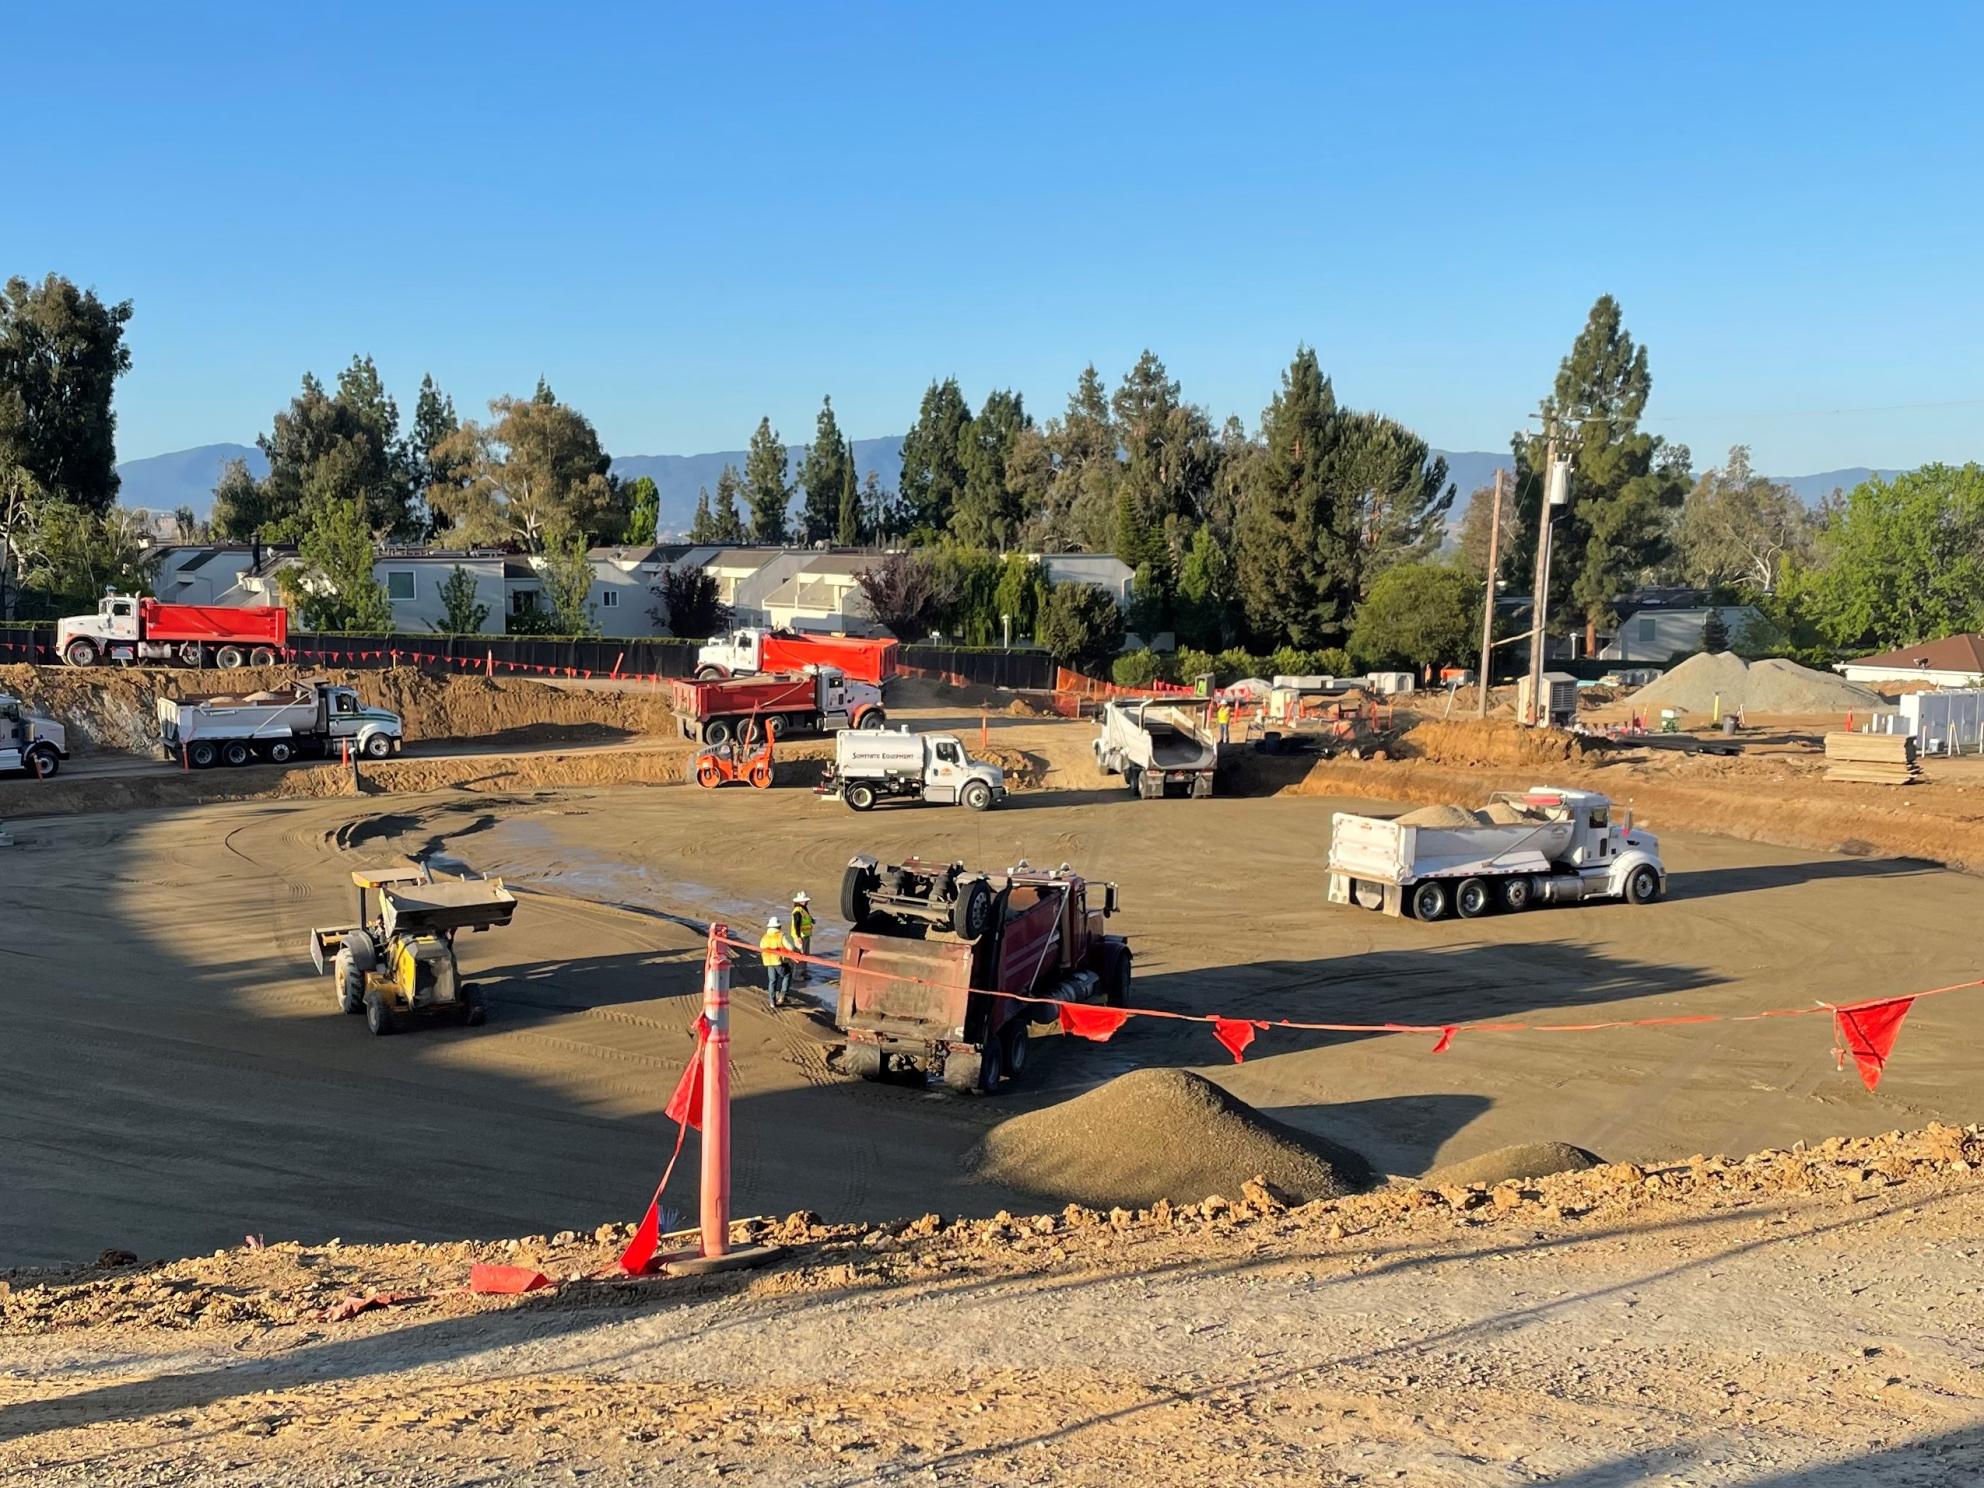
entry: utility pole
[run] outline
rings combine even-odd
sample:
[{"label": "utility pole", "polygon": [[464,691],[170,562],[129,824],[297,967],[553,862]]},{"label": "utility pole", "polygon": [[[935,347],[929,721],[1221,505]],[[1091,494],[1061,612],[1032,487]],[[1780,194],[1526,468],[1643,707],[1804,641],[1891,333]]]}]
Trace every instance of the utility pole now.
[{"label": "utility pole", "polygon": [[1537,725],[1543,702],[1542,695],[1552,532],[1552,499],[1557,478],[1558,440],[1555,411],[1548,415],[1546,453],[1543,473],[1544,485],[1539,495],[1539,526],[1532,596],[1532,623],[1529,675],[1529,706],[1522,721],[1530,725]]},{"label": "utility pole", "polygon": [[1487,561],[1486,588],[1484,597],[1480,667],[1477,682],[1479,690],[1478,717],[1485,719],[1488,713],[1493,621],[1499,552],[1499,531],[1503,485],[1505,472],[1499,467],[1494,471],[1490,532]]}]

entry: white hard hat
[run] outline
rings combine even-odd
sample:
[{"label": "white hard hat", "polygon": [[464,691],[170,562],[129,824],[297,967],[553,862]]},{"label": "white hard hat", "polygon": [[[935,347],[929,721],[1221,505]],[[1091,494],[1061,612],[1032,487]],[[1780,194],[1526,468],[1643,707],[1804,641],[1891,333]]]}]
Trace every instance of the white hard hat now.
[{"label": "white hard hat", "polygon": [[803,904],[810,903],[810,897],[804,890],[795,892],[793,896],[793,902]]},{"label": "white hard hat", "polygon": [[776,914],[768,915],[767,928],[781,928],[782,922],[780,916]]}]

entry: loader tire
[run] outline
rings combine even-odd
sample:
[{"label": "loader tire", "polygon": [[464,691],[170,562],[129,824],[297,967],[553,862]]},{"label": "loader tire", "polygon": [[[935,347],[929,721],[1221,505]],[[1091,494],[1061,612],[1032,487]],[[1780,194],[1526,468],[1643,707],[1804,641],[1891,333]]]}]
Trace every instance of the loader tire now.
[{"label": "loader tire", "polygon": [[333,979],[340,1011],[348,1015],[358,1014],[365,1010],[363,975],[354,964],[349,953],[341,948],[333,962]]},{"label": "loader tire", "polygon": [[367,993],[363,1004],[368,1030],[375,1036],[384,1036],[395,1032],[397,1024],[392,1011],[378,993]]}]

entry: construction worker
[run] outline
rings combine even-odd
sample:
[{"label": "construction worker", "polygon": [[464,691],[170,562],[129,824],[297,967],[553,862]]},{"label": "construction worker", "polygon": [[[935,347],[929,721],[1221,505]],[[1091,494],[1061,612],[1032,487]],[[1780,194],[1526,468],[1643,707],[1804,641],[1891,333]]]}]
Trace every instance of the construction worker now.
[{"label": "construction worker", "polygon": [[[794,893],[790,915],[790,939],[800,955],[811,955],[815,921],[810,912],[810,897],[804,890]],[[810,980],[810,965],[802,960],[797,965],[795,977],[800,984]]]},{"label": "construction worker", "polygon": [[1218,737],[1221,744],[1230,743],[1230,728],[1232,717],[1232,706],[1230,700],[1221,699],[1217,711]]},{"label": "construction worker", "polygon": [[780,916],[774,913],[768,917],[766,929],[760,940],[761,958],[765,969],[769,1007],[774,1010],[781,1008],[784,997],[791,989],[792,964],[787,954],[794,949]]}]

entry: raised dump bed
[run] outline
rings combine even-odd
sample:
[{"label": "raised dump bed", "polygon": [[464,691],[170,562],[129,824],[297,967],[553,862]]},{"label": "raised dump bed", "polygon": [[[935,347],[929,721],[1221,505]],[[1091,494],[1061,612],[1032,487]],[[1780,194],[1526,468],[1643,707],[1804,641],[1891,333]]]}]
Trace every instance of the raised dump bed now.
[{"label": "raised dump bed", "polygon": [[1098,766],[1106,773],[1122,776],[1128,789],[1143,798],[1156,799],[1175,786],[1198,798],[1211,797],[1218,760],[1218,745],[1193,708],[1151,699],[1124,699],[1107,702],[1098,721],[1098,734],[1093,746]]}]

